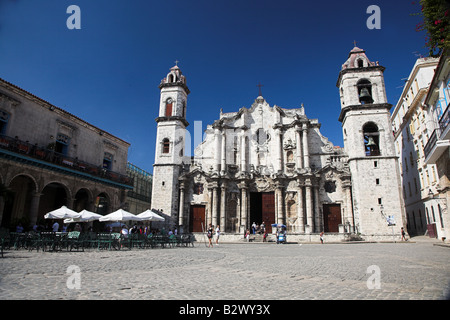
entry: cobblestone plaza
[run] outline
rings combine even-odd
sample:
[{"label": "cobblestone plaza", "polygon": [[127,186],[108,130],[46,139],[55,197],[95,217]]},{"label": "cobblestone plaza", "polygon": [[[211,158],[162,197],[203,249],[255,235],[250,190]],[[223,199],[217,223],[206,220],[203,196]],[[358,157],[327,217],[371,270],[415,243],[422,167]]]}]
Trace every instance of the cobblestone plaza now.
[{"label": "cobblestone plaza", "polygon": [[294,244],[279,245],[271,243],[226,243],[210,248],[201,243],[189,248],[185,247],[123,250],[119,251],[52,252],[6,251],[0,262],[0,300],[32,300],[36,299],[127,300],[268,300],[313,299],[340,300],[344,299],[395,300],[411,299],[416,300],[437,300],[449,298],[450,270],[450,248],[435,245],[433,241],[425,240],[402,243]]}]

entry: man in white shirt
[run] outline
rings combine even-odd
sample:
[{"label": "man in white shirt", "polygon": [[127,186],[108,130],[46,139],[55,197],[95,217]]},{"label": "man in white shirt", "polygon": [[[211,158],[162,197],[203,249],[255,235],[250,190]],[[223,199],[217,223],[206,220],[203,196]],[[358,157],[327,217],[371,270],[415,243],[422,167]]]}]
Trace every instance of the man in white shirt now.
[{"label": "man in white shirt", "polygon": [[56,221],[55,221],[52,227],[53,232],[58,232],[59,228],[59,223]]}]

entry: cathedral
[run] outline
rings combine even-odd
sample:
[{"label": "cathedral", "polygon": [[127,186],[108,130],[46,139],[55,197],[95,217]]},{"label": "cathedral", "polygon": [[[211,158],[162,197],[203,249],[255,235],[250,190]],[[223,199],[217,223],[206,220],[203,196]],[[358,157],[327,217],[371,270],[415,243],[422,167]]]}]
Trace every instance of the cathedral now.
[{"label": "cathedral", "polygon": [[285,224],[289,236],[301,240],[323,232],[341,239],[354,235],[367,239],[394,237],[393,221],[395,220],[395,236],[406,223],[390,118],[391,105],[387,103],[383,75],[384,67],[368,59],[363,49],[353,47],[338,76],[337,85],[341,103],[339,120],[343,125],[344,149],[333,145],[320,131],[321,125],[318,120],[308,118],[304,107],[289,109],[269,104],[260,94],[249,108],[243,107],[235,112],[225,113],[220,110],[220,118],[206,128],[203,141],[195,148],[193,157],[185,156],[185,148],[189,91],[185,77],[178,66],[174,66],[159,85],[160,94],[152,193],[152,207],[170,216],[172,226],[177,226],[182,233],[203,232],[209,224],[218,225],[225,236],[241,236],[254,223],[264,223],[270,234],[273,224]]}]

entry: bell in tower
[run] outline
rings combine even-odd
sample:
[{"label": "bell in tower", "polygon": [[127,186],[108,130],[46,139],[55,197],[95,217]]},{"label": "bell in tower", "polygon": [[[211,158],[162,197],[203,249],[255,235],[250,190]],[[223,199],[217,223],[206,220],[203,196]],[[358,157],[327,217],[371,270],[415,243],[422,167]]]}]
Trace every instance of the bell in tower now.
[{"label": "bell in tower", "polygon": [[371,93],[372,85],[370,81],[366,79],[360,79],[357,83],[359,102],[362,104],[366,104],[373,103],[373,99]]},{"label": "bell in tower", "polygon": [[371,103],[373,102],[373,100],[369,92],[368,88],[364,87],[363,87],[360,92],[359,98],[360,102],[364,104]]}]

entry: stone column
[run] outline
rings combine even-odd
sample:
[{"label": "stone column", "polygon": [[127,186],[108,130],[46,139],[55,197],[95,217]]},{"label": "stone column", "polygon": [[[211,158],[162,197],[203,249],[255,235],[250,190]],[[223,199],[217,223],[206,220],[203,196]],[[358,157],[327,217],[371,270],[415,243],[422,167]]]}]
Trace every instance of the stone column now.
[{"label": "stone column", "polygon": [[305,191],[306,211],[306,218],[305,233],[311,233],[313,229],[313,214],[312,210],[313,206],[312,201],[312,186],[310,182],[307,183],[305,187]]},{"label": "stone column", "polygon": [[213,188],[213,192],[212,211],[212,220],[211,222],[213,226],[217,225],[218,211],[217,213],[218,201],[218,188],[219,187],[215,186]]},{"label": "stone column", "polygon": [[247,162],[246,153],[247,149],[246,142],[246,137],[245,132],[244,132],[241,137],[241,153],[240,151],[241,157],[241,170],[242,172],[246,172],[247,170]]},{"label": "stone column", "polygon": [[303,189],[301,185],[299,183],[297,191],[297,230],[300,232],[304,232],[304,218],[303,199]]},{"label": "stone column", "polygon": [[240,186],[241,192],[241,218],[240,216],[241,221],[240,223],[241,229],[241,233],[245,232],[248,226],[247,223],[248,211],[247,213],[248,208],[247,203],[247,187],[243,185]]},{"label": "stone column", "polygon": [[215,139],[215,162],[214,171],[218,173],[220,172],[221,156],[221,139],[220,130],[217,128],[215,128],[215,133],[214,131]]},{"label": "stone column", "polygon": [[30,207],[30,225],[34,226],[37,222],[39,206],[41,193],[37,192],[32,194],[31,202]]},{"label": "stone column", "polygon": [[285,218],[283,208],[284,208],[284,204],[283,189],[281,185],[277,185],[276,188],[277,206],[276,205],[277,209],[276,215],[277,219],[276,223],[281,224],[285,224]]},{"label": "stone column", "polygon": [[221,199],[220,218],[220,230],[225,230],[226,216],[226,187],[225,183],[222,183],[221,190]]},{"label": "stone column", "polygon": [[282,136],[282,132],[280,128],[275,128],[276,148],[277,152],[276,150],[278,172],[282,172],[283,170],[283,160],[282,162],[283,156]]},{"label": "stone column", "polygon": [[346,198],[346,213],[344,218],[343,216],[343,224],[344,222],[346,228],[348,228],[347,232],[354,232],[354,225],[353,208],[351,191],[351,185],[349,185],[344,187]]},{"label": "stone column", "polygon": [[298,169],[303,168],[302,147],[301,132],[301,129],[297,127],[296,128],[296,168]]},{"label": "stone column", "polygon": [[205,222],[205,227],[210,226],[208,225],[212,223],[212,215],[214,202],[213,195],[213,190],[211,186],[208,190],[208,195],[210,200],[209,202],[207,218]]},{"label": "stone column", "polygon": [[302,145],[303,153],[303,162],[304,168],[308,168],[310,167],[309,160],[309,156],[308,137],[308,129],[307,124],[304,124],[303,127],[303,147]]},{"label": "stone column", "polygon": [[183,182],[181,182],[180,185],[180,196],[179,211],[179,215],[178,219],[179,229],[180,233],[183,233],[184,229],[185,222],[184,219],[184,204],[185,190],[185,186]]},{"label": "stone column", "polygon": [[319,186],[315,186],[313,187],[314,191],[314,206],[315,216],[314,214],[315,220],[315,229],[314,227],[315,232],[319,232],[323,231],[321,215],[320,212],[319,193]]},{"label": "stone column", "polygon": [[224,130],[222,133],[222,137],[221,148],[222,146],[221,155],[222,156],[221,163],[221,174],[224,175],[226,171],[226,138],[225,129],[222,130]]}]

